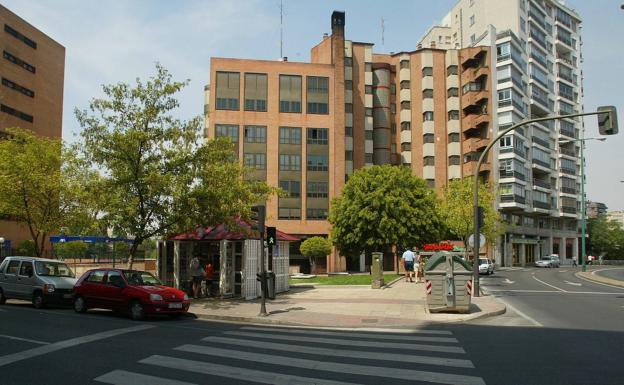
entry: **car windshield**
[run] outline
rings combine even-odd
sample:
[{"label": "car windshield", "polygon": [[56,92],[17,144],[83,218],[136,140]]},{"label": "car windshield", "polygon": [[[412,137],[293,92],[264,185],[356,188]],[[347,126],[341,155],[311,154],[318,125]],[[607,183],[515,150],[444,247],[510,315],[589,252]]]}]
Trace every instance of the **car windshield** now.
[{"label": "car windshield", "polygon": [[62,277],[69,277],[74,278],[75,276],[71,269],[65,263],[59,262],[35,261],[35,267],[37,275],[41,276]]},{"label": "car windshield", "polygon": [[550,261],[551,259],[551,257],[542,257],[541,260],[546,261]]},{"label": "car windshield", "polygon": [[479,259],[479,264],[488,264],[488,261],[485,259]]},{"label": "car windshield", "polygon": [[151,274],[147,272],[141,271],[125,270],[123,273],[127,280],[129,285],[136,286],[153,286],[162,284],[158,279]]}]

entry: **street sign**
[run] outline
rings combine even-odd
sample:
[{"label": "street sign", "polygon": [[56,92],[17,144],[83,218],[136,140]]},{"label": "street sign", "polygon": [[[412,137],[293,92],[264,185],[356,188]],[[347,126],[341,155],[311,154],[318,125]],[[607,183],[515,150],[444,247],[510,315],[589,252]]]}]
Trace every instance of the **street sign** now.
[{"label": "street sign", "polygon": [[[479,236],[479,244],[480,248],[484,246],[486,242],[486,239],[484,235],[480,233]],[[468,243],[470,247],[474,247],[474,234],[471,234],[468,240]]]}]

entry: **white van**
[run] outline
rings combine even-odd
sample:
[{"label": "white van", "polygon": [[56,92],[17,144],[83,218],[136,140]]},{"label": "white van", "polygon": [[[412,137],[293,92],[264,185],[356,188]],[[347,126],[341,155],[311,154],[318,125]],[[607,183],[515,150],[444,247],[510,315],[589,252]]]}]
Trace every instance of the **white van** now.
[{"label": "white van", "polygon": [[62,261],[30,257],[10,256],[4,259],[0,265],[0,304],[4,304],[7,299],[13,299],[30,300],[35,308],[41,308],[48,304],[63,305],[71,305],[73,298],[73,288],[76,282],[76,278],[69,266]]}]

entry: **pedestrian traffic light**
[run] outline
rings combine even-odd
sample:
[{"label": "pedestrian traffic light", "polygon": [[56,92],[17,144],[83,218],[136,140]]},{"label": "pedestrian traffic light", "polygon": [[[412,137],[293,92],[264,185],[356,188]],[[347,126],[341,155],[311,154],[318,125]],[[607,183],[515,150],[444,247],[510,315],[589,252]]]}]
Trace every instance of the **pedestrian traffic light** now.
[{"label": "pedestrian traffic light", "polygon": [[276,229],[276,227],[273,227],[269,226],[267,227],[266,228],[266,241],[268,246],[275,246],[277,242]]},{"label": "pedestrian traffic light", "polygon": [[264,205],[258,205],[251,208],[252,215],[251,216],[252,223],[251,228],[254,230],[259,232],[263,234],[265,230],[265,222],[266,210]]},{"label": "pedestrian traffic light", "polygon": [[600,106],[597,110],[605,113],[598,114],[598,123],[599,133],[602,135],[613,135],[618,133],[618,129],[616,108],[613,106]]}]

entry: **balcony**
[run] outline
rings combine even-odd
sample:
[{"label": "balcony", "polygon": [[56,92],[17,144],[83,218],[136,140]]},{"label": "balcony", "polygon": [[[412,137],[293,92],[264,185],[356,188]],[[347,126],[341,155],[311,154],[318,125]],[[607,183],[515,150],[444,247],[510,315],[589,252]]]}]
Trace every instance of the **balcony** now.
[{"label": "balcony", "polygon": [[576,207],[566,206],[562,206],[561,208],[563,213],[568,214],[575,214],[577,213],[577,209]]},{"label": "balcony", "polygon": [[562,128],[560,128],[560,135],[566,136],[569,138],[576,139],[576,136],[575,131]]},{"label": "balcony", "polygon": [[466,57],[462,57],[461,65],[463,71],[468,70],[466,69],[472,68],[476,69],[481,66],[485,64],[485,60],[487,56],[487,50],[482,47],[474,47],[467,50],[468,54]]},{"label": "balcony", "polygon": [[568,175],[574,175],[574,176],[578,175],[577,170],[568,168],[561,167],[560,170],[560,172]]},{"label": "balcony", "polygon": [[576,154],[576,151],[560,147],[559,150],[560,154],[575,158],[579,155]]},{"label": "balcony", "polygon": [[513,202],[522,204],[526,204],[526,198],[518,195],[501,195],[500,198],[500,202],[503,203]]},{"label": "balcony", "polygon": [[551,185],[549,181],[535,178],[533,180],[533,185],[536,187],[540,187],[546,189],[551,189]]},{"label": "balcony", "polygon": [[557,53],[556,58],[557,61],[566,64],[571,67],[576,67],[576,61],[574,60],[572,60],[564,55],[559,53]]},{"label": "balcony", "polygon": [[[471,160],[463,164],[463,170],[464,176],[473,175],[474,175],[475,170],[477,165],[478,158],[477,156],[477,160]],[[481,166],[480,170],[480,174],[487,173],[491,172],[491,165],[489,162],[485,161]]]},{"label": "balcony", "polygon": [[464,119],[464,127],[468,127],[468,130],[473,129],[478,129],[482,127],[487,125],[490,121],[490,115],[486,113],[484,114],[473,114],[467,115]]},{"label": "balcony", "polygon": [[537,166],[542,167],[548,169],[550,169],[550,164],[547,162],[537,159],[533,158],[532,161],[532,167],[536,167]]},{"label": "balcony", "polygon": [[575,195],[577,194],[577,190],[575,188],[565,187],[561,187],[561,192],[564,194]]},{"label": "balcony", "polygon": [[477,152],[482,152],[489,143],[489,139],[487,138],[472,137],[463,141],[464,147],[464,153]]},{"label": "balcony", "polygon": [[545,210],[550,210],[551,206],[550,203],[538,201],[533,200],[533,207]]},{"label": "balcony", "polygon": [[533,143],[538,144],[546,148],[550,149],[550,143],[547,141],[543,139],[539,138],[535,136],[531,136],[533,137],[531,138]]},{"label": "balcony", "polygon": [[489,95],[489,91],[483,87],[483,89],[465,92],[462,96],[461,101],[465,110],[471,106],[475,106],[480,107],[480,104],[488,101]]},{"label": "balcony", "polygon": [[523,150],[523,149],[515,147],[502,147],[504,148],[500,148],[499,152],[502,154],[503,153],[507,153],[512,152],[519,156],[523,158],[526,158],[526,151]]},{"label": "balcony", "polygon": [[525,181],[526,179],[525,175],[517,171],[513,171],[499,170],[499,177],[500,179],[509,178],[513,178]]}]

